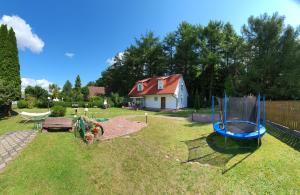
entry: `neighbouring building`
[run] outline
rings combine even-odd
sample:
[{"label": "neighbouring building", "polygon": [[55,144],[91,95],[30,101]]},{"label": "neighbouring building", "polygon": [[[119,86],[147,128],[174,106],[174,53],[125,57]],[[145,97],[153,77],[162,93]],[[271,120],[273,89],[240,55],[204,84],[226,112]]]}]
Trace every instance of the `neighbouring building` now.
[{"label": "neighbouring building", "polygon": [[141,80],[136,82],[134,86],[131,90],[128,95],[132,100],[133,104],[138,105],[140,107],[152,109],[178,109],[187,107],[188,95],[187,89],[183,78],[181,74],[173,74],[175,75],[166,76],[154,77]]},{"label": "neighbouring building", "polygon": [[88,97],[98,96],[105,95],[105,87],[89,86],[88,88],[89,92]]}]

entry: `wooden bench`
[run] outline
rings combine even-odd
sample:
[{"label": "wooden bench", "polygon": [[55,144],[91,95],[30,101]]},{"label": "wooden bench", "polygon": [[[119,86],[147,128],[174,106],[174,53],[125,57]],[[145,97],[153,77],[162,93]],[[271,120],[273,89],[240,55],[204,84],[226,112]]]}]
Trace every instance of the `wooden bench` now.
[{"label": "wooden bench", "polygon": [[55,117],[51,118],[47,118],[42,124],[42,129],[47,130],[54,130],[52,129],[59,130],[72,130],[73,124],[72,119],[60,117]]}]

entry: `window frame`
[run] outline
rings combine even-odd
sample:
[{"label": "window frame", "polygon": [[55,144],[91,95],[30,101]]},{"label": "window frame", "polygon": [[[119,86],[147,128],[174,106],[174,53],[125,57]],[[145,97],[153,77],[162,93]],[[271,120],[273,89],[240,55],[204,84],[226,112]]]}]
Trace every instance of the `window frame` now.
[{"label": "window frame", "polygon": [[143,90],[143,84],[142,83],[138,83],[137,87],[137,91],[140,92]]},{"label": "window frame", "polygon": [[158,87],[157,86],[158,90],[164,89],[164,85],[163,80],[159,79],[157,82],[159,83],[157,83]]}]

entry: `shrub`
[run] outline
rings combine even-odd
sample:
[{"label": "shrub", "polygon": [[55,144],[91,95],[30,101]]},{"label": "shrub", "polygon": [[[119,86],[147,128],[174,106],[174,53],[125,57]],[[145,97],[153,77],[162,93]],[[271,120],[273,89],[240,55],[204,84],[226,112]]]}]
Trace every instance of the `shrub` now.
[{"label": "shrub", "polygon": [[70,102],[66,102],[58,101],[60,102],[55,102],[54,101],[53,106],[60,105],[58,106],[68,107],[72,107],[72,103]]},{"label": "shrub", "polygon": [[37,101],[36,98],[31,96],[27,96],[26,99],[28,105],[28,109],[29,107],[30,109],[36,106]]},{"label": "shrub", "polygon": [[93,108],[94,107],[100,108],[103,107],[103,101],[96,100],[98,101],[89,102],[89,107]]},{"label": "shrub", "polygon": [[17,106],[19,109],[24,108],[28,108],[28,104],[26,100],[20,100],[17,102]]},{"label": "shrub", "polygon": [[79,103],[78,101],[78,106],[82,108],[86,108],[84,107],[88,106],[88,102],[80,101]]},{"label": "shrub", "polygon": [[89,107],[96,107],[100,108],[103,107],[104,99],[103,97],[99,96],[94,96],[96,97],[91,97],[89,100]]},{"label": "shrub", "polygon": [[44,99],[40,99],[36,101],[36,107],[41,108],[48,108],[48,103],[50,107],[51,106],[53,105],[51,105],[52,103],[53,102],[48,102],[48,100]]},{"label": "shrub", "polygon": [[67,107],[72,107],[72,102],[64,102],[66,108]]},{"label": "shrub", "polygon": [[117,107],[121,107],[124,101],[124,97],[119,96],[119,94],[117,93],[111,93],[111,97],[110,95],[111,101],[112,101],[114,105],[112,105],[114,106],[110,105],[111,107],[115,106]]},{"label": "shrub", "polygon": [[52,107],[51,112],[51,116],[54,117],[60,117],[65,115],[66,113],[66,107],[60,105],[56,105]]},{"label": "shrub", "polygon": [[111,97],[109,98],[107,98],[107,102],[109,106],[110,107],[114,107],[115,106],[114,102]]}]

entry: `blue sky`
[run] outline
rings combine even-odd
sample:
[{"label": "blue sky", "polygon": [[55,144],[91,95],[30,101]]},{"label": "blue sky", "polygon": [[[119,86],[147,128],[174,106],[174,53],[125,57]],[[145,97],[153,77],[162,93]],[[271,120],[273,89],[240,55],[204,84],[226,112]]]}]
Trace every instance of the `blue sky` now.
[{"label": "blue sky", "polygon": [[77,74],[81,76],[83,84],[99,78],[101,71],[108,67],[107,60],[128,47],[130,43],[134,43],[134,38],[150,30],[161,38],[168,32],[174,31],[180,22],[185,21],[195,24],[205,25],[211,20],[220,20],[232,23],[238,32],[243,24],[247,23],[247,18],[251,15],[257,16],[265,12],[271,14],[275,12],[286,16],[286,23],[296,26],[300,24],[300,1],[292,0],[256,0],[248,1],[230,0],[226,1],[216,0],[211,1],[191,0],[106,0],[67,0],[61,1],[47,0],[0,0],[0,23],[4,21],[14,25],[19,25],[19,36],[18,45],[20,49],[19,53],[21,68],[21,76],[28,85],[37,80],[39,84],[46,86],[50,81],[62,86],[67,79],[73,83]]}]

